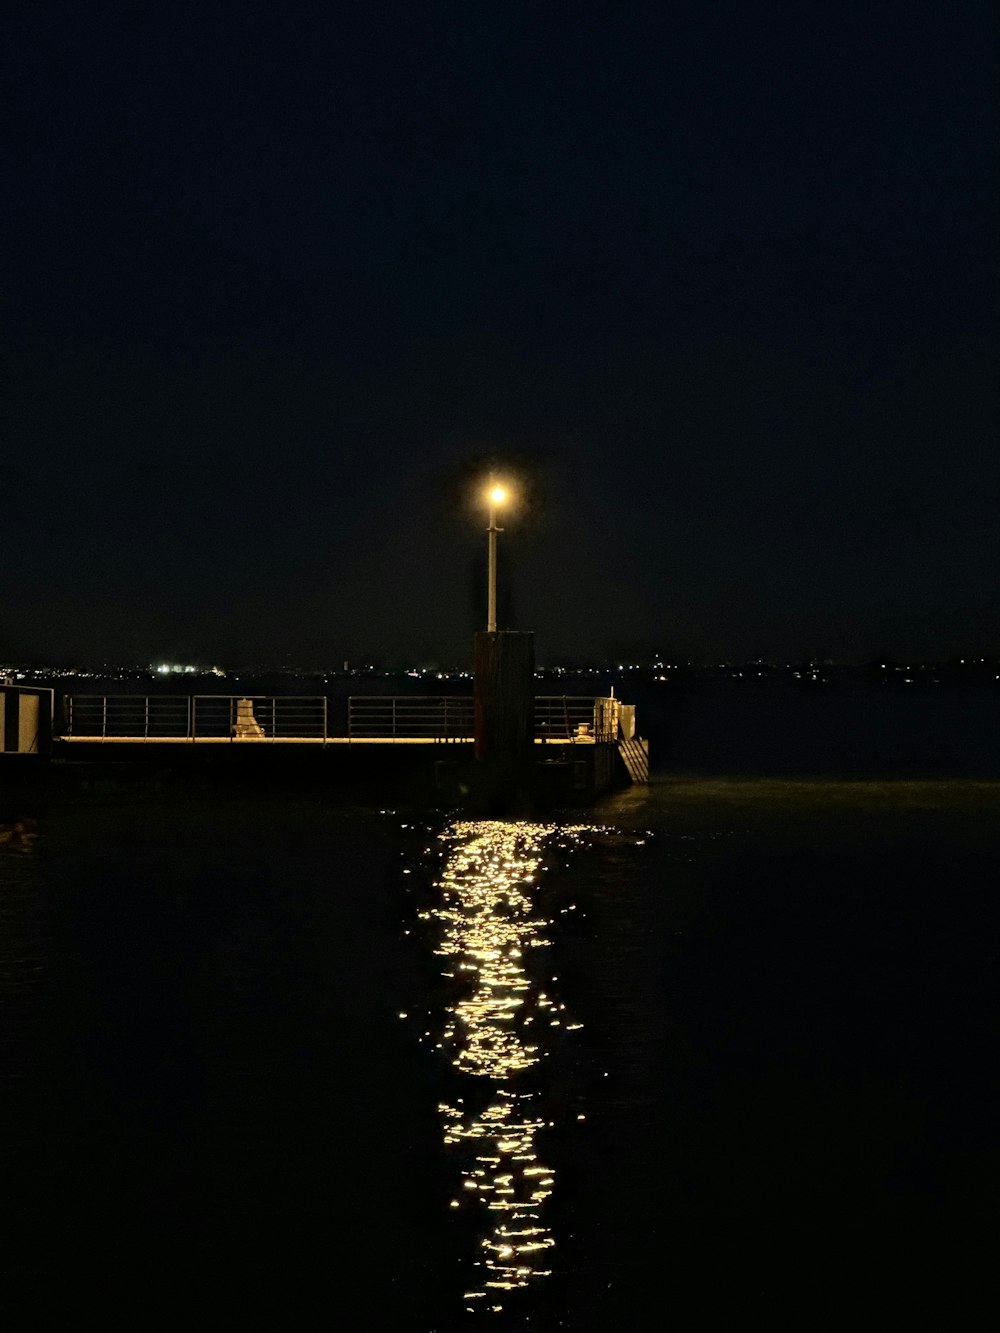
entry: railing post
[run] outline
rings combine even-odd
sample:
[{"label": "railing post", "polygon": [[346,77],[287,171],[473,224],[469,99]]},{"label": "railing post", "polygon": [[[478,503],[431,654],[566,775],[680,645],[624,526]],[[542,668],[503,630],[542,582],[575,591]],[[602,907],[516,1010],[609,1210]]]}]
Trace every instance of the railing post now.
[{"label": "railing post", "polygon": [[107,710],[107,695],[102,696],[102,741],[106,736]]},{"label": "railing post", "polygon": [[276,696],[272,696],[272,733],[271,737],[273,743],[276,738]]},{"label": "railing post", "polygon": [[326,747],[328,731],[328,700],[325,694],[322,701],[323,703],[322,715],[323,737],[323,748]]},{"label": "railing post", "polygon": [[196,696],[188,696],[187,720],[188,738],[194,743],[196,732]]},{"label": "railing post", "polygon": [[391,731],[392,739],[396,740],[396,696],[392,696],[392,720]]},{"label": "railing post", "polygon": [[148,741],[149,715],[149,696],[147,695],[144,699],[144,703],[145,707],[144,712],[144,741]]}]

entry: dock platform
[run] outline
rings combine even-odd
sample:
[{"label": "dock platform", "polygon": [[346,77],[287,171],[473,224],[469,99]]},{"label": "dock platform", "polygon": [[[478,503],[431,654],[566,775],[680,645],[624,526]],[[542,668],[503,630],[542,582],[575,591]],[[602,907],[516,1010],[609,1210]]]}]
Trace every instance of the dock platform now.
[{"label": "dock platform", "polygon": [[[50,755],[62,765],[135,763],[186,768],[193,762],[231,772],[261,765],[273,771],[280,754],[280,770],[291,772],[297,763],[331,781],[378,783],[432,784],[438,791],[466,791],[476,784],[473,702],[471,696],[352,696],[336,708],[326,696],[201,695],[67,695],[55,702]],[[614,786],[649,781],[648,745],[634,734],[634,709],[613,698],[586,696],[538,696],[534,697],[531,787],[590,797]]]}]

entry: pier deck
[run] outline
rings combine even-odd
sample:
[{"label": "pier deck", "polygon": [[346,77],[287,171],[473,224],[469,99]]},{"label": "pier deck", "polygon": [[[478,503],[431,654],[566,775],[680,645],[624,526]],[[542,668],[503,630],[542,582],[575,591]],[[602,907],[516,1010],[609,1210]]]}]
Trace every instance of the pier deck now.
[{"label": "pier deck", "polygon": [[[335,736],[318,737],[310,736],[283,736],[277,737],[169,736],[89,735],[60,735],[55,738],[59,744],[158,745],[210,745],[241,746],[308,745],[317,746],[402,745],[473,745],[474,737],[470,736],[441,738],[429,736],[367,736],[363,737]],[[534,743],[543,746],[592,745],[596,743],[593,737],[574,738],[536,737]]]},{"label": "pier deck", "polygon": [[[344,763],[322,762],[317,772],[350,780],[356,775],[433,772],[435,783],[467,785],[475,779],[473,699],[469,696],[354,696],[338,704],[323,696],[268,696],[66,695],[52,737],[52,756],[68,763],[128,760],[171,763],[185,755],[217,756],[279,754],[342,754]],[[613,698],[586,696],[535,696],[533,713],[536,780],[549,784],[560,780],[575,790],[600,791],[617,784],[648,782],[648,747],[634,733],[634,710]]]}]

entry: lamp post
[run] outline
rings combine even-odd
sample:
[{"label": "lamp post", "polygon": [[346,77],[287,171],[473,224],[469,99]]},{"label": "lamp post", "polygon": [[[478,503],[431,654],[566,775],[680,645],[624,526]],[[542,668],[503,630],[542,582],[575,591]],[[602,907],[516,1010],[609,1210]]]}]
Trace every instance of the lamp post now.
[{"label": "lamp post", "polygon": [[498,510],[512,499],[509,490],[492,475],[482,497],[488,505],[488,606],[486,630],[475,633],[473,686],[475,751],[479,795],[502,810],[529,777],[533,752],[534,634],[497,628],[496,588],[498,517]]},{"label": "lamp post", "polygon": [[487,529],[488,539],[488,600],[487,633],[495,633],[497,629],[496,620],[496,577],[497,555],[497,534],[503,530],[496,525],[496,510],[507,500],[507,494],[504,488],[491,482],[489,493],[489,524]]}]

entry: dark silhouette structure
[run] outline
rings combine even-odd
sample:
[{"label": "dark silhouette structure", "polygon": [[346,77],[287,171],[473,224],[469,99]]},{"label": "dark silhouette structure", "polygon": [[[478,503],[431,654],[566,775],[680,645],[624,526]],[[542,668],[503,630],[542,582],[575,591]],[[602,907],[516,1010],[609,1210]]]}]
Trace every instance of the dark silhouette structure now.
[{"label": "dark silhouette structure", "polygon": [[534,721],[534,633],[522,631],[489,631],[476,633],[474,652],[474,721],[475,755],[487,791],[499,796],[511,796],[526,784],[533,757]]}]

